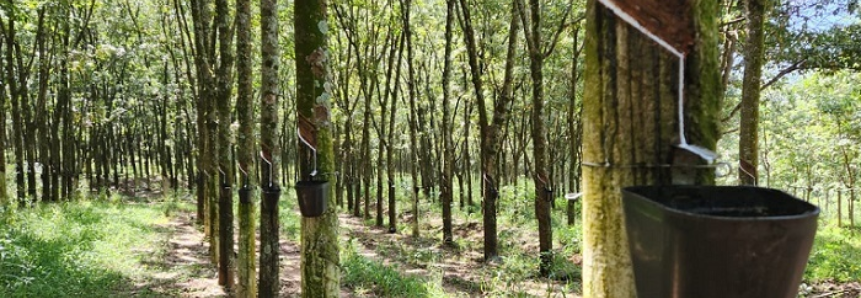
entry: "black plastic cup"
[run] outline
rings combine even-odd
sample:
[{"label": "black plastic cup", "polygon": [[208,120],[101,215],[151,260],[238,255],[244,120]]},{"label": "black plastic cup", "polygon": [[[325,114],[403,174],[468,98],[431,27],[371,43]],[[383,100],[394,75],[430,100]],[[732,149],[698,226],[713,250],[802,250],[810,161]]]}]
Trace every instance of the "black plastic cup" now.
[{"label": "black plastic cup", "polygon": [[796,298],[815,235],[819,208],[778,190],[753,187],[689,186],[641,186],[624,188],[622,193],[626,225],[638,296],[644,298],[678,297],[683,298]]},{"label": "black plastic cup", "polygon": [[262,199],[272,206],[276,205],[279,199],[280,199],[281,191],[280,187],[277,185],[272,185],[270,186],[266,186],[262,187]]},{"label": "black plastic cup", "polygon": [[320,217],[327,209],[327,201],[329,193],[329,181],[299,181],[295,186],[298,201],[301,213],[303,217]]},{"label": "black plastic cup", "polygon": [[244,186],[240,188],[238,192],[239,196],[239,202],[242,204],[247,204],[251,203],[251,197],[252,191],[253,189],[247,186]]}]

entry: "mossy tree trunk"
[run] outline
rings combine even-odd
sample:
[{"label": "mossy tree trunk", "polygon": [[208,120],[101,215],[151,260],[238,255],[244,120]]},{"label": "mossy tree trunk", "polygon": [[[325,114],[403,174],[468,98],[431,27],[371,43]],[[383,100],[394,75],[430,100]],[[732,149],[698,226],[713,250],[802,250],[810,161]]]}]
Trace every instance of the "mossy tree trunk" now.
[{"label": "mossy tree trunk", "polygon": [[[391,97],[390,100],[388,132],[386,138],[385,144],[386,152],[386,176],[388,184],[388,211],[389,223],[388,232],[393,233],[397,232],[397,210],[396,197],[394,152],[395,148],[394,133],[397,110],[397,105],[399,93],[399,85],[401,73],[401,65],[405,40],[403,31],[400,36],[400,41],[397,52],[397,61],[394,66],[395,70],[395,74],[391,83],[386,82],[388,93]],[[385,121],[382,121],[380,125],[385,126]]]},{"label": "mossy tree trunk", "polygon": [[[15,166],[16,196],[20,206],[26,205],[25,188],[24,150],[23,145],[23,129],[20,104],[21,106],[20,91],[18,85],[18,78],[23,76],[16,74],[15,60],[15,51],[16,21],[15,10],[9,12],[8,21],[5,26],[6,48],[5,83],[8,87],[11,104],[12,132],[11,136],[15,155]],[[7,1],[11,6],[13,1]]]},{"label": "mossy tree trunk", "polygon": [[278,41],[278,19],[277,0],[261,0],[260,4],[261,16],[261,44],[262,58],[261,81],[261,118],[260,135],[261,159],[259,163],[261,167],[261,184],[263,192],[261,205],[260,226],[260,246],[259,297],[277,297],[280,290],[279,273],[279,253],[280,249],[279,240],[278,197],[280,190],[278,182],[279,149],[277,145],[279,83],[278,74],[280,49]]},{"label": "mossy tree trunk", "polygon": [[452,178],[453,174],[452,163],[454,160],[454,150],[451,137],[451,120],[452,114],[450,106],[451,94],[450,86],[452,74],[452,41],[455,13],[455,1],[446,1],[447,5],[444,54],[444,63],[442,76],[443,102],[443,116],[441,129],[443,141],[443,164],[440,185],[442,206],[443,226],[443,243],[450,246],[453,242],[452,221],[452,210],[451,210],[453,191],[453,187]]},{"label": "mossy tree trunk", "polygon": [[[384,205],[383,202],[383,193],[386,188],[383,182],[384,172],[388,170],[384,165],[386,151],[388,150],[388,133],[387,135],[388,126],[386,122],[387,115],[392,114],[388,109],[389,102],[394,100],[391,96],[391,90],[392,72],[394,69],[396,53],[398,50],[398,43],[394,42],[395,38],[395,33],[392,28],[387,35],[386,45],[390,45],[385,78],[385,89],[383,94],[378,95],[378,103],[380,107],[380,120],[374,123],[374,127],[377,132],[379,142],[377,146],[377,164],[376,168],[377,176],[377,188],[376,219],[375,226],[382,227],[384,223],[383,214]],[[374,82],[378,85],[380,80],[375,77]]]},{"label": "mossy tree trunk", "polygon": [[215,0],[216,7],[215,25],[217,29],[219,49],[219,63],[216,70],[217,79],[216,96],[218,116],[218,130],[217,143],[218,169],[220,180],[220,194],[218,202],[219,256],[219,284],[226,288],[229,293],[232,288],[234,279],[234,256],[235,258],[233,231],[233,194],[232,190],[234,175],[231,154],[231,149],[232,142],[230,130],[231,118],[231,97],[233,84],[234,56],[233,50],[234,28],[230,18],[231,13],[227,0]]},{"label": "mossy tree trunk", "polygon": [[[47,51],[44,31],[45,23],[45,8],[37,10],[38,17],[36,33],[36,50],[38,54],[38,82],[35,111],[35,125],[34,129],[36,134],[47,137],[51,135],[48,129],[48,117],[50,113],[47,109],[48,91],[51,72],[50,65],[53,59],[53,54],[49,55]],[[45,202],[57,200],[53,195],[51,180],[51,168],[54,164],[49,160],[51,159],[50,150],[52,138],[39,141],[38,148],[39,160],[42,167],[41,179],[42,181],[42,201]]]},{"label": "mossy tree trunk", "polygon": [[532,84],[532,106],[531,115],[532,129],[531,133],[533,154],[533,162],[532,173],[535,190],[534,212],[538,223],[539,237],[539,250],[540,256],[539,275],[548,276],[552,259],[552,234],[550,212],[550,207],[552,185],[547,170],[547,146],[546,133],[544,122],[544,101],[543,68],[544,60],[550,52],[546,52],[542,42],[541,25],[541,6],[538,0],[529,0],[529,18],[526,17],[526,10],[521,0],[516,0],[520,18],[524,26],[525,39],[528,46]]},{"label": "mossy tree trunk", "polygon": [[[583,296],[588,298],[599,297],[636,297],[623,219],[620,190],[624,186],[666,184],[671,183],[670,170],[665,168],[629,165],[650,165],[663,164],[672,159],[673,145],[679,143],[677,108],[678,59],[620,19],[596,1],[589,1],[587,11],[585,86],[583,109],[584,124],[583,163],[584,186],[583,209],[584,233]],[[717,54],[717,2],[713,0],[700,0],[689,3],[696,39],[686,59],[685,88],[685,134],[690,143],[713,149],[718,138],[717,121],[720,87]],[[694,179],[697,184],[712,184],[715,176],[708,171],[699,171]]]},{"label": "mossy tree trunk", "polygon": [[253,129],[254,121],[253,115],[254,107],[252,83],[253,79],[252,63],[251,0],[238,0],[236,7],[237,60],[236,60],[238,83],[236,108],[238,113],[239,129],[237,136],[237,159],[239,163],[240,182],[238,213],[239,231],[237,283],[236,296],[242,298],[250,298],[257,297],[256,259],[256,241],[255,206],[256,171],[254,167],[254,159],[256,155],[255,137]]},{"label": "mossy tree trunk", "polygon": [[[6,172],[6,143],[5,145],[6,137],[6,111],[8,110],[6,106],[6,93],[4,87],[0,92],[0,178],[0,202],[0,207],[8,207],[7,205],[9,201],[7,197]],[[3,43],[0,43],[0,53],[2,53],[2,49]]]},{"label": "mossy tree trunk", "polygon": [[744,46],[744,70],[740,111],[741,113],[739,132],[739,182],[744,185],[756,185],[758,180],[759,150],[758,138],[759,110],[762,80],[762,68],[765,61],[764,52],[764,23],[766,15],[767,0],[744,0],[744,4],[747,21],[747,36]]},{"label": "mossy tree trunk", "polygon": [[420,218],[419,209],[419,177],[416,165],[420,164],[419,155],[417,151],[418,145],[417,139],[418,131],[418,127],[416,111],[416,104],[417,92],[415,82],[415,73],[412,37],[412,29],[410,21],[411,16],[412,0],[403,0],[402,4],[403,19],[404,23],[403,25],[406,42],[408,73],[407,83],[408,87],[410,111],[409,115],[410,143],[410,160],[413,164],[409,167],[412,186],[411,190],[412,198],[412,208],[413,216],[411,224],[412,228],[412,236],[416,238],[420,236],[419,222]]},{"label": "mossy tree trunk", "polygon": [[[327,23],[327,0],[299,0],[294,3],[294,15],[297,90],[296,95],[297,118],[300,134],[316,147],[315,151],[299,141],[299,175],[303,179],[328,180],[330,187],[335,184],[332,132],[333,127],[329,105],[332,92],[328,67],[328,57],[327,40],[329,27]],[[338,207],[333,196],[328,196],[326,200],[329,207],[322,216],[313,218],[303,217],[301,221],[301,271],[302,297],[324,298],[340,296],[339,282],[340,272],[338,233]],[[313,170],[317,171],[316,175],[312,175]],[[335,192],[330,189],[329,193]]]},{"label": "mossy tree trunk", "polygon": [[[577,99],[577,83],[580,77],[578,73],[578,62],[582,48],[578,49],[579,34],[581,27],[574,29],[573,44],[575,48],[572,59],[570,88],[569,94],[568,119],[569,149],[569,169],[568,182],[569,192],[576,193],[580,191],[581,176],[580,169],[581,146],[582,140],[582,119],[581,115],[582,107],[582,100],[579,105]],[[566,206],[567,224],[570,226],[575,224],[576,220],[576,200],[568,200]]]},{"label": "mossy tree trunk", "polygon": [[463,29],[473,87],[479,112],[481,167],[481,177],[483,189],[484,260],[489,261],[498,257],[497,214],[498,184],[497,166],[499,162],[499,156],[498,152],[502,144],[502,131],[503,125],[507,124],[513,97],[512,87],[513,83],[513,67],[519,29],[517,6],[512,3],[511,19],[508,36],[508,44],[502,93],[494,103],[492,120],[488,120],[486,105],[484,99],[484,90],[480,64],[478,58],[478,47],[471,21],[470,7],[465,0],[460,0],[459,3],[462,20],[461,24]]},{"label": "mossy tree trunk", "polygon": [[[200,147],[198,156],[199,168],[201,173],[198,188],[198,220],[204,224],[204,230],[210,241],[210,257],[213,263],[217,263],[217,234],[217,230],[213,223],[216,216],[214,203],[215,193],[211,187],[217,178],[214,161],[212,157],[215,153],[214,148],[213,135],[215,131],[212,125],[215,116],[213,112],[213,105],[210,101],[215,97],[215,80],[212,68],[215,50],[211,45],[210,35],[213,30],[210,26],[212,13],[209,0],[194,0],[191,5],[194,28],[194,40],[196,73],[198,77],[198,114],[197,121]],[[149,177],[149,162],[142,157],[142,161],[145,167],[145,176]]]}]

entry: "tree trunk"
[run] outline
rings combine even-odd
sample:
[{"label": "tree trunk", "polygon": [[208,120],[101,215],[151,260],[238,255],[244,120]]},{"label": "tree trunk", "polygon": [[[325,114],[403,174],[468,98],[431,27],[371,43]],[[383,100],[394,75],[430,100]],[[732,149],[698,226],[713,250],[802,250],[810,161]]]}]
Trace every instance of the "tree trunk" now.
[{"label": "tree trunk", "polygon": [[420,220],[419,205],[419,176],[416,165],[419,164],[418,144],[417,139],[418,131],[418,127],[416,111],[416,89],[414,59],[413,51],[411,18],[412,0],[405,0],[402,4],[405,8],[402,9],[404,16],[404,22],[403,26],[405,34],[407,53],[408,76],[407,81],[409,95],[410,115],[409,113],[410,145],[410,167],[412,210],[413,216],[411,224],[412,226],[412,236],[416,238],[420,237],[419,220]]},{"label": "tree trunk", "polygon": [[763,28],[766,17],[766,6],[768,5],[766,0],[744,0],[748,23],[748,33],[744,48],[744,72],[742,88],[741,111],[739,139],[739,182],[743,185],[757,185],[758,179],[759,149],[758,143],[759,109],[761,90],[761,83],[762,69],[764,62],[764,33]]},{"label": "tree trunk", "polygon": [[[16,186],[16,192],[19,206],[26,206],[25,187],[24,151],[23,146],[23,127],[20,104],[21,104],[20,93],[17,80],[20,75],[16,75],[15,58],[15,22],[16,17],[13,10],[9,12],[8,23],[5,30],[6,43],[6,70],[5,81],[8,86],[11,104],[12,128],[12,136],[11,136],[15,154]],[[13,1],[9,1],[10,5]]]},{"label": "tree trunk", "polygon": [[[4,87],[0,92],[0,178],[0,203],[0,207],[7,208],[10,202],[7,196],[6,171],[6,118],[6,113],[7,109],[6,104],[6,91]],[[3,43],[0,41],[0,54],[3,54],[2,49]],[[0,59],[0,63],[3,63],[2,59]],[[2,72],[2,67],[0,67],[0,72]],[[0,81],[4,81],[1,78]]]},{"label": "tree trunk", "polygon": [[253,113],[254,109],[253,100],[254,95],[252,86],[253,78],[252,63],[251,5],[250,0],[239,0],[236,4],[236,17],[237,51],[236,70],[238,81],[236,110],[238,114],[239,130],[237,137],[238,148],[236,154],[239,163],[240,179],[239,201],[238,210],[239,234],[237,280],[236,296],[242,298],[257,298],[256,257],[256,229],[254,220],[255,210],[255,199],[256,178],[254,164],[257,149],[253,130],[254,120]]},{"label": "tree trunk", "polygon": [[[403,51],[405,40],[403,32],[400,37],[400,42],[398,46],[397,57],[397,61],[395,67],[395,77],[387,89],[390,90],[389,94],[391,94],[390,103],[388,131],[385,144],[386,150],[386,171],[388,186],[388,207],[389,225],[388,232],[393,233],[397,232],[397,217],[395,177],[394,173],[395,169],[394,150],[394,134],[399,88],[401,69],[401,64]],[[385,120],[381,124],[385,126]]]},{"label": "tree trunk", "polygon": [[[540,29],[540,22],[541,10],[539,0],[530,0],[530,18],[526,18],[526,12],[523,6],[519,7],[519,13],[524,25],[524,31],[529,50],[531,76],[532,80],[532,106],[531,117],[532,127],[533,163],[532,172],[535,191],[535,197],[534,208],[539,230],[539,250],[540,256],[539,275],[544,276],[549,276],[552,259],[552,236],[550,212],[551,191],[553,186],[547,172],[546,149],[547,143],[543,115],[544,104],[543,75],[543,62],[545,58]],[[516,0],[518,4],[523,3]]]},{"label": "tree trunk", "polygon": [[[201,3],[202,0],[194,0],[191,5],[192,17],[194,21],[194,33],[195,63],[197,76],[197,112],[198,142],[199,150],[198,157],[199,179],[197,189],[197,222],[204,225],[204,232],[207,237],[212,237],[209,212],[210,198],[213,194],[209,192],[208,186],[212,176],[212,170],[209,156],[212,154],[209,135],[211,134],[207,125],[209,115],[209,98],[212,94],[212,77],[208,68],[209,52],[209,25],[210,11],[208,3]],[[141,171],[144,177],[148,177],[148,165],[143,152],[144,148],[140,148]]]},{"label": "tree trunk", "polygon": [[470,7],[465,0],[460,0],[460,10],[462,14],[462,24],[472,79],[473,87],[478,105],[481,141],[481,179],[483,186],[484,259],[488,261],[498,258],[497,215],[498,184],[497,167],[499,157],[498,153],[502,144],[501,132],[502,126],[508,122],[507,120],[510,113],[510,106],[513,99],[512,89],[513,71],[517,42],[518,25],[516,5],[512,5],[511,19],[508,36],[508,45],[502,94],[494,103],[493,116],[492,122],[488,122],[487,111],[484,99],[484,91],[480,65],[478,59],[478,47],[471,21]]},{"label": "tree trunk", "polygon": [[230,126],[232,122],[231,117],[231,99],[233,83],[234,58],[233,47],[234,27],[230,19],[230,7],[227,0],[215,0],[216,15],[214,22],[218,32],[220,60],[216,72],[217,77],[216,96],[218,115],[218,138],[217,143],[218,169],[220,180],[220,194],[218,202],[219,255],[219,282],[230,294],[234,282],[235,258],[233,231],[234,226],[233,219],[233,164],[231,156],[231,139]]},{"label": "tree trunk", "polygon": [[261,183],[263,191],[260,220],[260,246],[259,297],[275,297],[279,295],[280,288],[279,271],[279,251],[280,253],[278,202],[280,191],[278,184],[279,149],[276,144],[278,124],[278,97],[280,93],[278,86],[279,80],[278,75],[280,52],[278,37],[278,17],[277,0],[261,0],[260,6],[261,14],[261,42],[262,58],[261,81],[261,110],[260,143],[262,154],[259,164],[262,169],[261,174]]},{"label": "tree trunk", "polygon": [[[363,219],[370,219],[370,187],[372,172],[372,168],[370,144],[371,106],[371,96],[369,91],[363,91],[365,94],[363,114],[362,143],[362,155],[361,168],[363,168],[362,180],[364,205],[363,208]],[[364,71],[359,75],[364,76]]]},{"label": "tree trunk", "polygon": [[442,204],[443,228],[443,244],[448,245],[453,245],[452,220],[452,212],[451,208],[453,192],[452,174],[453,152],[451,136],[452,130],[450,121],[452,114],[450,106],[451,94],[451,90],[450,86],[452,74],[452,41],[455,11],[455,1],[449,0],[447,4],[445,39],[444,64],[442,76],[443,100],[442,98],[443,114],[441,133],[443,140],[443,158],[442,156],[443,167],[440,178],[440,193]]},{"label": "tree trunk", "polygon": [[[575,48],[572,59],[571,78],[569,90],[568,123],[569,145],[568,151],[570,160],[569,163],[568,185],[570,193],[576,193],[580,191],[580,163],[582,132],[581,109],[577,103],[577,83],[579,79],[578,68],[578,62],[581,51],[577,49],[579,38],[580,26],[574,30],[574,40],[573,45]],[[570,227],[576,223],[576,200],[568,200],[566,206],[567,223]]]},{"label": "tree trunk", "polygon": [[[623,224],[620,188],[632,185],[670,184],[672,180],[669,169],[647,165],[660,165],[672,159],[673,146],[678,143],[677,77],[678,59],[620,19],[597,1],[590,1],[588,5],[585,56],[585,90],[583,108],[583,166],[584,185],[583,208],[584,240],[583,297],[636,297],[626,235]],[[690,142],[706,148],[715,148],[718,134],[716,118],[720,95],[720,86],[717,56],[716,0],[700,0],[690,4],[691,10],[681,12],[691,15],[696,39],[686,59],[685,102],[686,136]],[[699,170],[694,180],[696,184],[713,184],[714,174]]]},{"label": "tree trunk", "polygon": [[[329,180],[330,187],[335,184],[332,130],[329,107],[329,100],[332,93],[327,60],[328,53],[327,44],[328,33],[327,16],[327,0],[301,0],[294,3],[295,15],[295,40],[297,92],[296,96],[297,116],[300,134],[309,140],[310,144],[316,146],[316,151],[303,144],[299,143],[300,169],[300,177],[318,180]],[[333,196],[325,198],[330,207],[322,216],[313,218],[303,217],[301,221],[301,247],[302,297],[313,297],[317,298],[338,297],[340,293],[340,274],[338,224],[338,209]],[[311,173],[317,171],[316,175]]]}]

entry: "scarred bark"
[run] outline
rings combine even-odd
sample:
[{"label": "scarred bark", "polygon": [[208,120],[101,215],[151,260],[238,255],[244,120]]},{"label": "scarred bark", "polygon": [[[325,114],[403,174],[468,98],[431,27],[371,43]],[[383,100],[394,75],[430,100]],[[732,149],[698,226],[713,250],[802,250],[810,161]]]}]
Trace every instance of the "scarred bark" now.
[{"label": "scarred bark", "polygon": [[[238,0],[237,4],[236,23],[237,43],[237,59],[236,63],[238,82],[236,107],[239,119],[239,131],[237,137],[238,148],[236,153],[239,164],[240,180],[238,184],[240,188],[240,201],[238,207],[239,234],[238,269],[236,297],[249,298],[257,297],[257,290],[255,241],[256,225],[254,220],[256,196],[256,171],[254,167],[254,161],[256,150],[253,128],[254,122],[253,113],[254,107],[252,83],[253,79],[252,62],[251,7],[250,0]],[[243,198],[243,194],[248,196]]]},{"label": "scarred bark", "polygon": [[[670,169],[658,167],[633,167],[629,165],[658,165],[672,159],[673,145],[678,144],[677,93],[677,58],[619,19],[596,1],[590,1],[588,5],[585,56],[585,88],[583,111],[583,173],[584,177],[583,216],[584,229],[583,238],[583,297],[636,297],[622,214],[620,189],[625,186],[671,184]],[[690,14],[697,38],[686,59],[685,92],[685,134],[689,142],[707,148],[715,148],[718,134],[717,125],[718,104],[721,92],[718,64],[716,18],[717,4],[712,0],[698,0],[690,3]],[[696,184],[713,184],[714,174],[707,171],[698,171],[693,179]]]},{"label": "scarred bark", "polygon": [[218,128],[217,147],[220,197],[218,201],[219,259],[219,284],[225,287],[228,292],[232,289],[234,280],[234,256],[235,258],[233,231],[233,193],[232,189],[234,176],[231,156],[232,144],[230,129],[232,108],[230,104],[233,84],[234,57],[233,48],[234,27],[230,19],[230,8],[226,0],[215,0],[216,14],[215,21],[219,42],[219,63],[216,71],[217,77],[216,96],[218,116]]},{"label": "scarred bark", "polygon": [[[328,68],[328,55],[327,42],[329,27],[327,23],[327,0],[300,0],[294,3],[295,16],[294,21],[295,34],[296,74],[297,85],[296,100],[298,126],[301,134],[306,137],[311,145],[316,147],[314,151],[302,142],[298,142],[299,164],[299,176],[303,179],[310,179],[318,181],[329,181],[329,188],[336,184],[332,133],[333,125],[329,108],[332,91],[331,79]],[[301,221],[301,273],[302,297],[317,298],[338,297],[340,293],[340,271],[338,235],[338,207],[333,195],[326,197],[328,208],[320,217],[303,217]],[[335,193],[330,188],[329,193]],[[316,170],[316,174],[311,173]]]},{"label": "scarred bark", "polygon": [[498,192],[499,187],[497,174],[498,154],[502,142],[501,133],[503,125],[505,125],[510,114],[510,106],[513,99],[512,89],[514,57],[517,44],[518,27],[516,5],[512,5],[512,11],[508,39],[508,50],[505,67],[505,74],[502,93],[494,104],[492,123],[488,123],[484,94],[484,90],[478,58],[478,48],[471,22],[470,9],[465,0],[460,0],[460,10],[462,14],[462,27],[466,43],[472,81],[479,112],[481,143],[481,179],[484,186],[483,222],[484,226],[484,260],[492,260],[498,256],[497,221],[496,217]]},{"label": "scarred bark", "polygon": [[261,0],[260,4],[261,14],[261,44],[262,58],[261,81],[261,118],[260,135],[261,159],[259,163],[261,167],[261,186],[263,191],[260,220],[260,246],[259,297],[277,297],[280,290],[279,269],[279,254],[280,248],[279,241],[278,196],[266,197],[266,193],[280,193],[278,167],[280,163],[279,148],[277,147],[279,78],[278,73],[280,49],[278,41],[278,19],[277,0]]}]

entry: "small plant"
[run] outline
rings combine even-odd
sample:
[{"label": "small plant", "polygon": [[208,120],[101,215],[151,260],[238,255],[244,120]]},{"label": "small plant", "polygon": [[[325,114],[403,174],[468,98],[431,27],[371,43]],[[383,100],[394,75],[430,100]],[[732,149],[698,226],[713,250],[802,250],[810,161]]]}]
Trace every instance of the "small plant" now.
[{"label": "small plant", "polygon": [[385,297],[428,297],[427,281],[415,276],[408,276],[402,275],[400,270],[396,267],[386,265],[374,260],[369,259],[357,253],[355,249],[354,242],[350,241],[342,251],[342,279],[343,285],[358,291],[369,290],[376,296]]},{"label": "small plant", "polygon": [[80,201],[57,204],[40,204],[31,209],[20,209],[7,213],[0,225],[0,297],[105,297],[116,296],[117,287],[139,277],[145,269],[140,262],[141,254],[134,251],[156,241],[158,233],[152,226],[166,221],[160,208],[143,204],[126,206],[100,201]]},{"label": "small plant", "polygon": [[818,229],[811,255],[805,273],[805,280],[816,282],[828,281],[847,282],[858,281],[861,277],[861,263],[857,262],[861,259],[861,234],[856,230],[840,228],[833,224],[823,224]]}]

